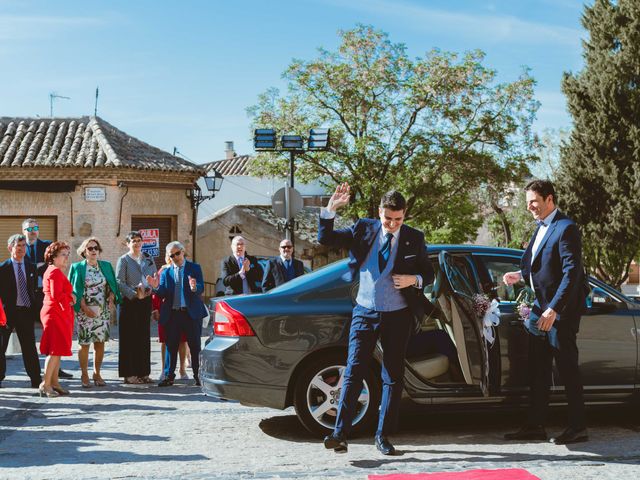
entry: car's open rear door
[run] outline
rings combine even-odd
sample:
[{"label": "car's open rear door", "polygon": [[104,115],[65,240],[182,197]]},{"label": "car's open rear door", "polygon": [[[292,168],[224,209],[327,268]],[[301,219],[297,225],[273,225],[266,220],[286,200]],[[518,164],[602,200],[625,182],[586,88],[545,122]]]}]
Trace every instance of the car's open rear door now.
[{"label": "car's open rear door", "polygon": [[482,319],[476,314],[474,306],[474,295],[480,293],[474,266],[469,255],[463,254],[452,254],[444,250],[439,253],[438,259],[440,268],[443,274],[438,300],[451,326],[464,378],[467,384],[478,385],[484,395],[488,397],[488,354],[487,347],[482,334]]}]

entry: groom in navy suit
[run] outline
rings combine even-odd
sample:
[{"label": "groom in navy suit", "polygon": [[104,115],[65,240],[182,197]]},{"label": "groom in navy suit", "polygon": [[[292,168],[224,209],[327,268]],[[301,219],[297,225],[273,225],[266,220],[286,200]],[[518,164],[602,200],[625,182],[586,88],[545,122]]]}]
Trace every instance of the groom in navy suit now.
[{"label": "groom in navy suit", "polygon": [[195,385],[200,386],[199,375],[199,355],[201,348],[201,340],[202,320],[207,314],[206,308],[201,297],[204,290],[204,284],[202,272],[200,265],[186,260],[184,247],[180,242],[172,241],[166,247],[166,252],[171,260],[171,265],[162,271],[160,278],[147,277],[148,283],[153,287],[156,294],[164,300],[161,306],[159,323],[165,327],[167,355],[165,363],[164,379],[157,385],[162,387],[173,385],[181,333],[185,333],[191,356],[191,360]]},{"label": "groom in navy suit", "polygon": [[334,432],[323,440],[325,447],[339,453],[347,453],[347,437],[351,429],[364,376],[369,368],[378,337],[382,345],[383,361],[381,373],[383,386],[378,425],[375,436],[375,447],[384,455],[394,455],[395,449],[386,436],[396,430],[403,384],[405,353],[409,338],[416,324],[422,321],[425,301],[422,286],[432,282],[434,274],[426,249],[423,233],[403,224],[407,206],[404,197],[397,191],[389,191],[382,197],[379,207],[379,219],[360,219],[351,228],[333,230],[335,211],[349,203],[350,187],[345,183],[338,186],[325,209],[321,209],[318,239],[321,244],[349,249],[350,259],[349,265],[352,278],[359,276],[359,286],[350,328],[347,364],[341,390]]},{"label": "groom in navy suit", "polygon": [[535,291],[535,301],[527,326],[529,333],[530,408],[528,421],[519,431],[504,435],[507,440],[546,440],[547,436],[544,427],[549,400],[552,366],[554,357],[565,389],[569,410],[568,428],[551,442],[558,444],[566,444],[588,441],[584,409],[583,390],[578,361],[577,335],[588,289],[588,285],[582,261],[581,235],[575,223],[556,208],[556,197],[553,184],[546,180],[534,180],[525,187],[527,208],[533,214],[538,226],[522,258],[519,272],[507,272],[502,280],[509,286],[523,279]]}]

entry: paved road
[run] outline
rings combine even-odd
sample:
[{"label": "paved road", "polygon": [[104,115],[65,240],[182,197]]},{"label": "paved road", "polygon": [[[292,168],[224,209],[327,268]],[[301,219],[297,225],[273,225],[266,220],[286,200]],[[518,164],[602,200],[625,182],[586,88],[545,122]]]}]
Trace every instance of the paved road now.
[{"label": "paved road", "polygon": [[[543,480],[576,479],[637,479],[640,475],[640,432],[629,422],[629,411],[624,409],[590,410],[592,442],[568,448],[545,443],[515,444],[503,442],[502,435],[518,422],[518,415],[492,414],[481,416],[477,414],[411,415],[403,417],[402,433],[393,438],[403,455],[394,458],[377,455],[370,438],[354,439],[347,455],[339,456],[323,449],[319,440],[306,433],[290,410],[283,412],[268,409],[244,407],[234,402],[223,402],[204,397],[190,382],[182,382],[171,388],[123,385],[117,378],[117,340],[108,345],[104,375],[110,386],[103,388],[81,389],[75,357],[63,361],[63,367],[77,377],[66,383],[72,391],[72,396],[53,399],[38,398],[27,385],[20,356],[10,357],[8,377],[0,390],[0,479],[126,479],[130,478],[177,479],[237,478],[366,479],[369,474],[457,471],[478,468],[524,468]],[[558,432],[561,416],[557,416],[549,431]],[[153,359],[159,359],[158,347],[154,342]],[[154,375],[159,374],[159,365],[154,363]]]}]

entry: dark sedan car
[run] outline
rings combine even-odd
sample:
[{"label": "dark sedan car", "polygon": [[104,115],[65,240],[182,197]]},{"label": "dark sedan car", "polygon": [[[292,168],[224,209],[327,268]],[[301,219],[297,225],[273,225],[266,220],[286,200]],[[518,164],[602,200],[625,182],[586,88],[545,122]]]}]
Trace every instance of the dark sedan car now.
[{"label": "dark sedan car", "polygon": [[[342,260],[292,281],[265,294],[229,297],[216,304],[213,338],[201,354],[201,378],[206,395],[239,401],[243,404],[283,409],[293,404],[300,421],[312,432],[324,435],[333,428],[345,364],[350,318],[358,283],[348,277],[347,261]],[[428,251],[437,273],[435,283],[425,287],[425,299],[431,307],[408,345],[405,378],[405,398],[414,404],[426,407],[439,404],[516,406],[527,403],[527,333],[517,312],[517,298],[524,285],[505,286],[501,279],[505,272],[518,270],[522,250],[472,246],[429,246]],[[638,359],[637,324],[640,320],[640,306],[598,280],[590,278],[591,289],[578,338],[586,402],[630,402],[638,381]],[[381,388],[379,376],[381,353],[379,344],[375,359],[364,382],[353,430],[369,429],[377,416]],[[482,318],[477,315],[472,298],[479,293],[499,299],[500,323],[494,328],[495,340],[491,346],[483,336]],[[555,370],[551,403],[564,403],[563,387]]]}]

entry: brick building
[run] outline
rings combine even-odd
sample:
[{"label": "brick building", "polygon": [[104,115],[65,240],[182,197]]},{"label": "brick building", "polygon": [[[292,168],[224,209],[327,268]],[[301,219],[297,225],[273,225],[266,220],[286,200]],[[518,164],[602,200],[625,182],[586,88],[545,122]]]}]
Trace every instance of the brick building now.
[{"label": "brick building", "polygon": [[[98,236],[104,249],[102,258],[114,263],[126,250],[124,239],[131,229],[157,229],[159,234],[159,253],[163,257],[165,243],[177,239],[184,243],[188,253],[193,249],[193,228],[196,212],[190,199],[197,181],[204,172],[200,167],[128,135],[98,117],[38,119],[0,117],[0,242],[4,243],[10,234],[19,233],[22,219],[29,217],[37,218],[41,227],[41,238],[62,240],[72,244],[72,261],[79,260],[74,249],[88,236]],[[6,248],[0,246],[0,260],[8,257]]]}]

